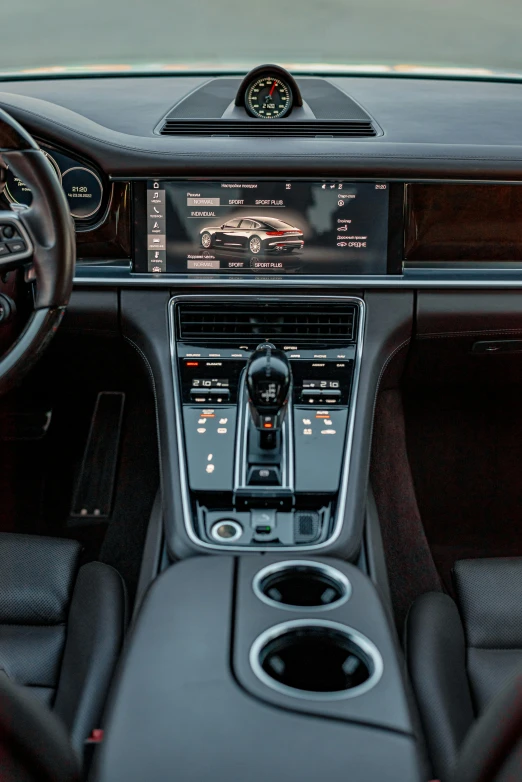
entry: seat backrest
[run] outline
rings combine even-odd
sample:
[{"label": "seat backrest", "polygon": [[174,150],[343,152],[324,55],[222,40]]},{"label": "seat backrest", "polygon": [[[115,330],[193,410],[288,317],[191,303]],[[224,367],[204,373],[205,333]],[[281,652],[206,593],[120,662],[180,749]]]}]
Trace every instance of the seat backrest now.
[{"label": "seat backrest", "polygon": [[456,563],[453,574],[459,609],[464,629],[466,648],[466,665],[475,712],[477,716],[483,713],[487,705],[501,690],[505,683],[517,668],[522,668],[522,557],[463,560]]},{"label": "seat backrest", "polygon": [[10,679],[31,688],[33,694],[48,706],[52,707],[59,678],[61,661],[65,644],[68,613],[78,570],[81,547],[76,541],[29,535],[0,533],[0,667]]}]

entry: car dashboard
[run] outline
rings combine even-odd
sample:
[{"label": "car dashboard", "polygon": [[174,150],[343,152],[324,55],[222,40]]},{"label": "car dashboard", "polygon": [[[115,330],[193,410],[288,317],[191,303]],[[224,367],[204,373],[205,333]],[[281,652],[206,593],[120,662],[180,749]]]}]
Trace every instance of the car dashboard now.
[{"label": "car dashboard", "polygon": [[[203,679],[229,716],[238,747],[247,748],[257,768],[248,779],[282,776],[345,778],[344,752],[354,754],[353,779],[419,780],[427,776],[395,634],[389,622],[390,596],[370,477],[383,427],[382,394],[400,387],[404,375],[434,396],[443,396],[442,366],[450,387],[470,373],[482,380],[500,370],[520,351],[522,331],[522,99],[522,83],[508,79],[290,73],[276,66],[260,66],[248,74],[137,74],[6,80],[0,83],[0,104],[42,145],[67,197],[76,234],[76,272],[64,331],[120,338],[135,351],[148,375],[154,396],[161,477],[161,528],[150,582],[163,572],[146,599],[110,706],[110,733],[95,779],[165,779],[175,760],[195,767],[193,779],[209,779],[206,763],[233,777],[233,761],[217,708],[200,700]],[[353,672],[341,671],[342,686],[299,670],[291,684],[292,643],[305,643],[308,632],[334,645],[326,666],[334,670],[339,649],[349,650]],[[283,603],[292,568],[320,582],[323,605]],[[3,208],[30,204],[31,192],[7,170],[0,200]],[[207,754],[195,751],[192,737],[200,729],[208,738]],[[386,479],[400,495],[403,487],[391,466]],[[247,728],[272,741],[269,754]],[[178,729],[172,749],[166,725]],[[129,747],[129,735],[140,735],[139,747]],[[315,738],[330,750],[321,759]]]}]

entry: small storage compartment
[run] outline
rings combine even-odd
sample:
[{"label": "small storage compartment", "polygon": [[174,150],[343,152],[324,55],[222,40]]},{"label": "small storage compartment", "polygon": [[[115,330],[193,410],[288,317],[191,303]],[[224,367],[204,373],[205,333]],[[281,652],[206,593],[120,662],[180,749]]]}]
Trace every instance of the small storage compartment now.
[{"label": "small storage compartment", "polygon": [[376,647],[369,640],[353,629],[336,622],[306,619],[283,623],[267,630],[253,644],[250,655],[250,661],[255,674],[267,685],[291,695],[315,699],[344,698],[359,695],[373,687],[381,677],[383,668],[382,659]]},{"label": "small storage compartment", "polygon": [[263,600],[269,604],[284,608],[299,609],[327,609],[339,606],[349,598],[351,591],[350,581],[337,569],[325,564],[315,562],[294,560],[272,564],[263,569],[255,576],[253,584],[255,593]]}]

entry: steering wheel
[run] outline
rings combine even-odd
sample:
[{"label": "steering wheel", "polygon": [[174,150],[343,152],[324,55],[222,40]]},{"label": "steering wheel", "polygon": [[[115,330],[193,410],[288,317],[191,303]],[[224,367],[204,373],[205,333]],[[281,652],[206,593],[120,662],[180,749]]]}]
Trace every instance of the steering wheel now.
[{"label": "steering wheel", "polygon": [[15,207],[11,210],[0,210],[0,274],[32,264],[31,275],[36,284],[34,310],[22,333],[0,360],[0,395],[17,384],[40,357],[58,328],[71,294],[76,255],[74,226],[65,194],[51,165],[35,141],[25,129],[7,113],[0,109],[0,193],[5,176],[6,166],[30,188],[32,195],[31,207]]}]

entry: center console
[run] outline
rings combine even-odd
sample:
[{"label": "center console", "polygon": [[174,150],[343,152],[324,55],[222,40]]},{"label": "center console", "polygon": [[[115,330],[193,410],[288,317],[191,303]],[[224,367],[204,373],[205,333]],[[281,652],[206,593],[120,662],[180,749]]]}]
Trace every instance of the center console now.
[{"label": "center console", "polygon": [[154,782],[172,778],[202,782],[225,779],[247,779],[251,782],[281,779],[315,782],[322,778],[335,782],[381,780],[389,782],[417,782],[428,777],[422,767],[395,641],[379,597],[371,582],[359,569],[340,560],[267,555],[223,556],[190,558],[168,569],[152,586],[142,608],[121,668],[105,728],[105,738],[94,777],[97,782],[119,779]]},{"label": "center console", "polygon": [[[429,777],[423,766],[397,639],[388,617],[385,570],[367,525],[368,469],[376,393],[392,361],[409,343],[414,303],[412,292],[361,291],[359,296],[336,290],[335,279],[348,273],[385,274],[388,262],[387,219],[392,194],[386,183],[232,181],[212,182],[148,180],[135,187],[135,270],[144,276],[172,276],[171,290],[146,297],[137,289],[121,295],[122,333],[148,363],[156,399],[162,470],[162,526],[153,558],[154,579],[140,608],[113,695],[94,779],[161,780],[175,776],[188,780],[277,779],[413,782]],[[330,280],[327,295],[297,295],[293,279],[310,272]],[[239,296],[232,282],[241,278],[246,293]]]},{"label": "center console", "polygon": [[191,539],[204,548],[267,550],[318,549],[336,539],[343,518],[365,318],[365,302],[358,298],[271,296],[251,298],[224,295],[218,301],[196,296],[177,296],[170,303],[171,342],[185,526]]}]

